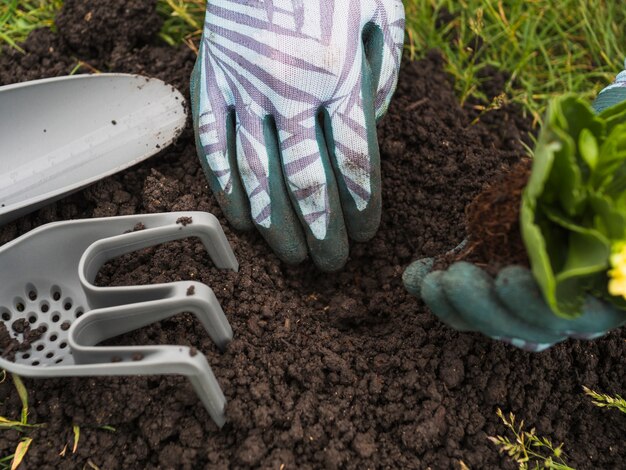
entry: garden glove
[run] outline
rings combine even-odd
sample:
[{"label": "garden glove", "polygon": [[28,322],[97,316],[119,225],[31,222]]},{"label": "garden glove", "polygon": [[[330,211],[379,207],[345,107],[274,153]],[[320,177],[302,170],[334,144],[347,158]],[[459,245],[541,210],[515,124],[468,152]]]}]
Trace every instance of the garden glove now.
[{"label": "garden glove", "polygon": [[432,271],[434,259],[426,258],[409,265],[403,276],[405,286],[412,295],[422,299],[434,314],[443,322],[460,331],[476,331],[497,340],[501,340],[523,349],[531,351],[542,351],[567,338],[592,339],[599,337],[614,329],[626,324],[626,314],[610,305],[591,296],[587,297],[581,317],[570,320],[556,316],[547,305],[539,288],[530,271],[522,266],[510,266],[500,270],[495,279],[476,265],[466,262],[456,262],[443,271]]},{"label": "garden glove", "polygon": [[[415,262],[407,268],[403,276],[404,285],[412,295],[422,299],[434,314],[451,327],[460,331],[476,331],[497,340],[501,340],[523,349],[531,351],[542,351],[567,338],[592,339],[602,336],[611,330],[626,325],[626,312],[619,310],[607,302],[588,296],[582,309],[582,315],[574,319],[566,319],[555,315],[545,302],[543,295],[531,272],[522,266],[508,266],[499,271],[495,279],[476,265],[466,262],[455,262],[445,270],[432,270],[434,263],[433,258],[426,258]],[[601,92],[593,105],[595,110],[599,112],[626,99],[626,70],[618,75],[615,82]],[[457,252],[464,248],[465,241],[453,251]]]},{"label": "garden glove", "polygon": [[404,8],[401,0],[208,0],[204,31],[191,82],[192,112],[199,156],[210,186],[230,223],[238,229],[257,228],[280,258],[289,263],[299,263],[309,254],[319,268],[328,271],[340,269],[348,258],[348,236],[357,241],[368,241],[377,231],[381,214],[380,162],[375,122],[385,114],[396,85],[404,37]]},{"label": "garden glove", "polygon": [[605,109],[626,100],[626,60],[624,66],[625,70],[618,74],[614,82],[600,92],[593,104],[595,111],[599,113]]}]

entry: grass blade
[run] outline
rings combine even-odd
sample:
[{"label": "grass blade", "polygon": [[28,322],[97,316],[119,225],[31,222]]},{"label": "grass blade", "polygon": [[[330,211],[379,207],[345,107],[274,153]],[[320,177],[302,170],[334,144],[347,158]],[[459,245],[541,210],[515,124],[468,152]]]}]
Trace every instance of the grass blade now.
[{"label": "grass blade", "polygon": [[14,384],[19,396],[22,403],[21,420],[21,425],[28,425],[28,393],[20,377],[16,374],[12,374]]},{"label": "grass blade", "polygon": [[11,470],[17,469],[22,462],[32,442],[32,438],[24,438],[18,445],[15,452],[11,465]]}]

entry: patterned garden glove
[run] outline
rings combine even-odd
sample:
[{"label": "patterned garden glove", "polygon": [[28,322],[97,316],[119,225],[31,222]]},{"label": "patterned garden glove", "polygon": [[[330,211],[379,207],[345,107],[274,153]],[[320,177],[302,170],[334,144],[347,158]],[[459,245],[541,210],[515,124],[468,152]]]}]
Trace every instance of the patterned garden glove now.
[{"label": "patterned garden glove", "polygon": [[396,85],[404,36],[404,8],[401,0],[209,0],[199,55],[191,80],[192,111],[199,155],[211,188],[232,225],[242,230],[256,226],[280,258],[291,263],[303,261],[308,252],[321,270],[337,270],[345,264],[348,254],[348,236],[357,241],[366,241],[374,235],[379,225],[381,212],[380,165],[375,122],[385,114]]},{"label": "patterned garden glove", "polygon": [[[495,279],[476,265],[465,262],[454,263],[443,271],[433,269],[434,259],[428,258],[414,262],[406,270],[402,279],[408,291],[423,300],[434,314],[451,327],[460,331],[476,331],[497,340],[505,341],[519,348],[531,351],[542,351],[559,342],[569,338],[593,339],[626,324],[626,314],[609,304],[590,296],[586,298],[581,316],[571,320],[556,316],[547,305],[540,289],[531,272],[520,266],[510,266],[501,270]],[[600,93],[593,106],[599,112],[626,99],[626,71],[619,74],[615,82]],[[464,246],[464,242],[453,251],[459,252]]]},{"label": "patterned garden glove", "polygon": [[610,85],[601,91],[593,104],[594,109],[599,113],[605,109],[626,100],[626,62],[625,60],[624,68],[625,70],[618,74],[613,84]]}]

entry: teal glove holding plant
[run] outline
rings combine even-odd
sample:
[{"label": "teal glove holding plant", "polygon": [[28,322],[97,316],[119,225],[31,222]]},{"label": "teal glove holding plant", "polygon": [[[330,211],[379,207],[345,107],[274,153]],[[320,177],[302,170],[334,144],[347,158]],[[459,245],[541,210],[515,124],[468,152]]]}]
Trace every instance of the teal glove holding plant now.
[{"label": "teal glove holding plant", "polygon": [[622,72],[614,85],[604,90],[594,105],[599,114],[580,99],[569,96],[557,99],[550,106],[535,151],[531,176],[522,197],[520,225],[532,272],[522,266],[510,266],[500,270],[495,279],[476,265],[458,261],[443,271],[432,271],[434,260],[426,259],[415,262],[405,272],[404,281],[409,292],[421,298],[442,321],[461,331],[478,331],[492,338],[505,341],[523,349],[539,351],[570,337],[592,339],[626,323],[626,104],[623,84],[626,73]]}]

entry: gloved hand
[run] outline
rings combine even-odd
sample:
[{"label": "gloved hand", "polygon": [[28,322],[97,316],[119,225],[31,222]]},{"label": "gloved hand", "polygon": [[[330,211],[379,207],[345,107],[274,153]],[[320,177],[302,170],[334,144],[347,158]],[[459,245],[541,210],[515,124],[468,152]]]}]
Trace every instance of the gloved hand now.
[{"label": "gloved hand", "polygon": [[[555,315],[544,301],[543,295],[531,272],[522,266],[509,266],[501,269],[495,279],[476,265],[466,262],[456,262],[443,271],[432,271],[434,260],[430,257],[415,262],[407,268],[403,276],[404,285],[411,294],[423,300],[434,314],[451,327],[460,331],[476,331],[497,340],[501,340],[523,349],[531,351],[542,351],[567,338],[592,339],[599,337],[614,329],[626,324],[626,312],[619,310],[612,305],[591,296],[587,297],[580,317],[570,320]],[[626,70],[617,76],[615,82],[600,93],[593,105],[594,109],[598,112],[626,100]],[[453,251],[459,251],[464,247],[464,242]]]},{"label": "gloved hand", "polygon": [[626,61],[625,59],[624,68],[625,70],[619,73],[613,83],[602,90],[597,97],[593,104],[595,111],[599,113],[605,109],[626,100]]},{"label": "gloved hand", "polygon": [[593,297],[587,297],[582,316],[570,321],[554,315],[545,302],[539,288],[530,271],[522,266],[510,266],[501,270],[495,279],[476,265],[465,262],[454,263],[444,271],[432,271],[433,258],[426,258],[411,264],[404,273],[403,280],[408,291],[413,295],[422,299],[434,314],[443,322],[460,331],[476,331],[497,340],[505,341],[519,348],[531,351],[541,351],[567,338],[594,339],[626,323],[626,313]]},{"label": "gloved hand", "polygon": [[238,229],[257,228],[280,258],[289,263],[301,262],[309,253],[322,270],[337,270],[345,264],[348,254],[348,236],[357,241],[366,241],[374,235],[380,223],[381,208],[379,151],[376,134],[376,120],[384,115],[396,85],[404,37],[404,8],[401,0],[322,0],[292,1],[209,0],[199,55],[191,80],[192,111],[199,155],[209,183],[230,223]]}]

